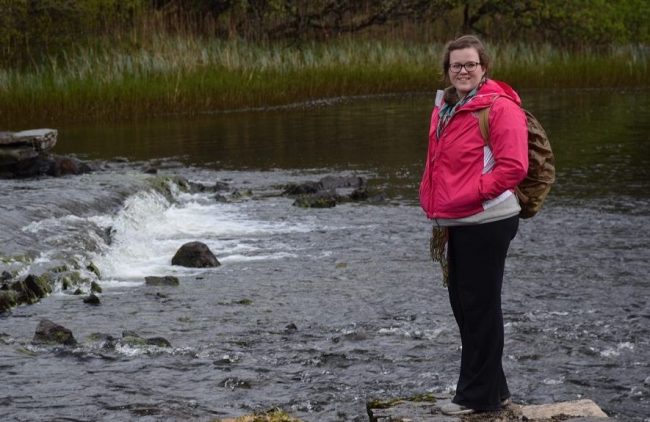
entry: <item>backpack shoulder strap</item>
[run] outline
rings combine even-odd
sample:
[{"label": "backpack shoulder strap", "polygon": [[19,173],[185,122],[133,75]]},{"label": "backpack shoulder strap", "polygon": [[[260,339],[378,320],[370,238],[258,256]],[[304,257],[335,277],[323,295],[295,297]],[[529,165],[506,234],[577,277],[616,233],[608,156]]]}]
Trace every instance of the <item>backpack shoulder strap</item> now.
[{"label": "backpack shoulder strap", "polygon": [[485,144],[486,146],[489,145],[489,118],[488,120],[489,115],[490,107],[487,107],[479,110],[479,128]]}]

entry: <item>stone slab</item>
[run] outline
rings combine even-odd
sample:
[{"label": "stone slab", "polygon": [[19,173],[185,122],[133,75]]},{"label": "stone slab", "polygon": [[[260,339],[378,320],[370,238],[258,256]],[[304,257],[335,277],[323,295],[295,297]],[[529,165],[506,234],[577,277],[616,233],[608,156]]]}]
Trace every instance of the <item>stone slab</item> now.
[{"label": "stone slab", "polygon": [[11,165],[21,161],[29,160],[38,157],[40,153],[46,152],[53,148],[57,141],[58,131],[54,129],[34,129],[17,132],[0,132],[0,165]]},{"label": "stone slab", "polygon": [[550,419],[556,416],[564,415],[574,417],[587,417],[606,418],[608,417],[596,403],[588,399],[581,400],[549,404],[522,406],[522,415],[530,419]]},{"label": "stone slab", "polygon": [[54,129],[42,128],[44,129],[35,129],[16,132],[0,132],[0,147],[9,145],[14,146],[19,145],[30,146],[39,151],[44,151],[52,148],[56,143],[58,131]]},{"label": "stone slab", "polygon": [[451,417],[442,414],[440,408],[450,401],[451,397],[437,396],[425,400],[397,399],[382,401],[376,400],[368,403],[369,422],[486,422],[512,422],[526,420],[530,422],[548,422],[560,420],[567,422],[594,422],[608,417],[596,403],[589,399],[540,405],[524,405],[512,404],[497,412],[487,412]]}]

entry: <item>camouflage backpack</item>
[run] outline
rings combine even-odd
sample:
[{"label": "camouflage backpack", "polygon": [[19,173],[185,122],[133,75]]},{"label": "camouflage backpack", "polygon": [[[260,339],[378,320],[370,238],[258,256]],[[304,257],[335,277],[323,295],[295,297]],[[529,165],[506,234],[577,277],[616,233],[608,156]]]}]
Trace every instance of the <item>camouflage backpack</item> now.
[{"label": "camouflage backpack", "polygon": [[[521,209],[519,216],[523,218],[531,218],[539,211],[555,180],[555,174],[554,157],[548,137],[540,122],[528,111],[522,108],[526,116],[528,135],[528,154],[529,164],[527,176],[517,187],[515,191],[520,203]],[[489,129],[488,116],[490,107],[479,110],[479,126],[485,145],[489,145]]]}]

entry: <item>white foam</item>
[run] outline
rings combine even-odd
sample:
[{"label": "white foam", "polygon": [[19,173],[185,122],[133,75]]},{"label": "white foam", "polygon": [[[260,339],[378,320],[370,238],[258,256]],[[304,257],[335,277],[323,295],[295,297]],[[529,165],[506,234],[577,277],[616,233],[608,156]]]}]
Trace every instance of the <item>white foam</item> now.
[{"label": "white foam", "polygon": [[146,276],[187,275],[218,270],[214,269],[190,269],[171,265],[171,259],[182,244],[196,240],[205,243],[221,262],[228,264],[250,261],[292,259],[298,256],[294,247],[269,237],[277,234],[313,231],[315,226],[285,221],[264,221],[248,216],[247,203],[225,204],[192,195],[182,196],[188,201],[172,204],[157,192],[142,192],[129,198],[122,209],[113,218],[97,217],[93,222],[111,228],[113,238],[111,244],[106,246],[92,258],[102,273],[103,278],[115,281],[122,280],[126,281],[141,280]]}]

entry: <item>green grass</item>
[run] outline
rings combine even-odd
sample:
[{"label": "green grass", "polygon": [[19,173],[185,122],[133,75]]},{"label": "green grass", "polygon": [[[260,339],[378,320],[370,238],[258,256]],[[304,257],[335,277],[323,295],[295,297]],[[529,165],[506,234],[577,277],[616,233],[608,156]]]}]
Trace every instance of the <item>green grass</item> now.
[{"label": "green grass", "polygon": [[[5,130],[17,130],[21,124],[42,126],[76,120],[122,120],[169,113],[196,113],[280,105],[331,97],[434,90],[442,86],[439,68],[442,45],[403,43],[396,41],[368,41],[345,39],[326,43],[280,44],[258,44],[241,41],[204,40],[200,37],[155,36],[144,45],[109,45],[81,48],[26,70],[0,69],[0,123]],[[513,45],[493,46],[493,77],[507,81],[517,88],[629,86],[647,84],[649,51],[643,47],[620,47],[597,53],[585,52],[569,53],[546,46]]]}]

